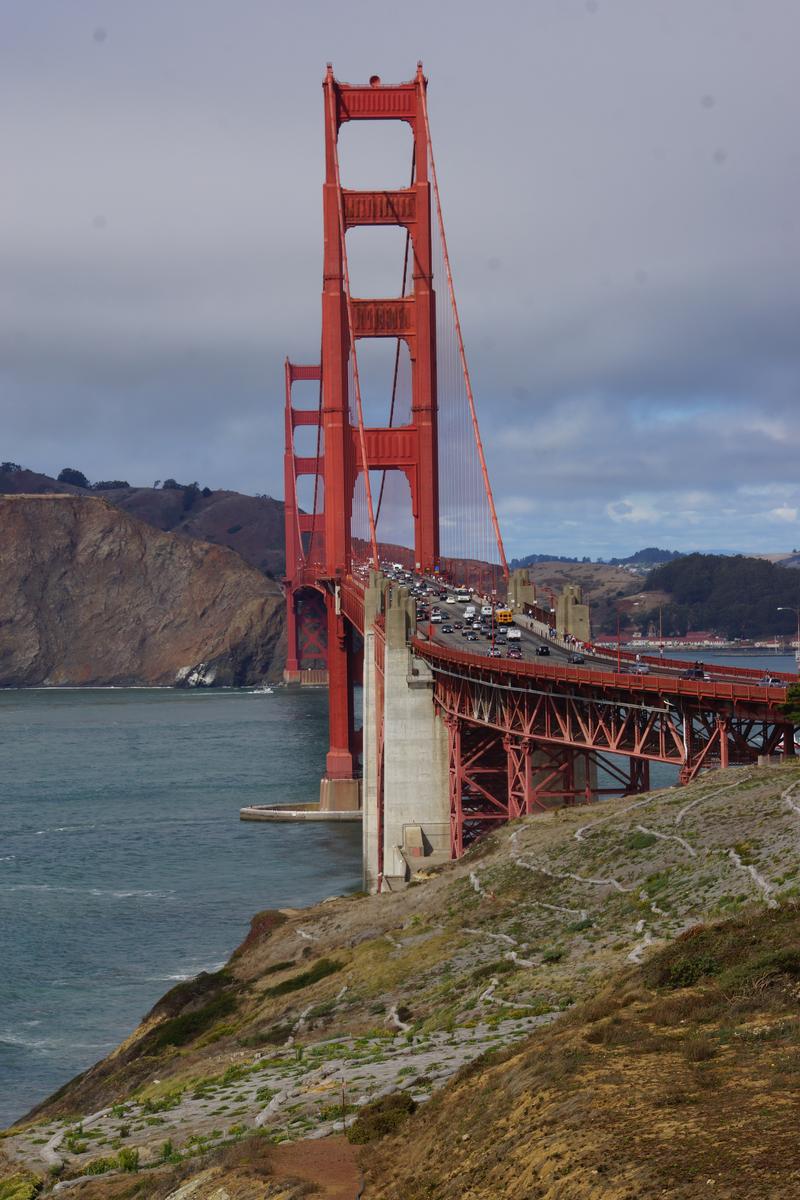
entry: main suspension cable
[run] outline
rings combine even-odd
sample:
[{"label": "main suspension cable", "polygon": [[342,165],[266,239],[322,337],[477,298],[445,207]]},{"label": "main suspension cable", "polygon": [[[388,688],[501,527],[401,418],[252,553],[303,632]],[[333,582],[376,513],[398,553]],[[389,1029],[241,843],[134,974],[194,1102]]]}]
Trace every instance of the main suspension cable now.
[{"label": "main suspension cable", "polygon": [[426,134],[436,209],[445,271],[453,315],[459,353],[475,440],[480,462],[484,485],[496,542],[504,577],[508,578],[508,566],[503,544],[481,438],[455,295],[444,227],[435,161],[432,144],[424,83],[420,81],[421,102]]}]

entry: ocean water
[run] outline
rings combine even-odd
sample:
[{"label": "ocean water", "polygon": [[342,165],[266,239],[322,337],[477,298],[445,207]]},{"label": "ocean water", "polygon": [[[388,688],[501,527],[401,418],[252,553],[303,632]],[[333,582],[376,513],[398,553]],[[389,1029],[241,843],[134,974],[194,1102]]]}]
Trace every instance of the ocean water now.
[{"label": "ocean water", "polygon": [[169,986],[202,970],[218,968],[247,933],[250,916],[261,909],[305,904],[360,887],[360,825],[241,823],[237,811],[246,803],[295,803],[316,799],[324,763],[327,704],[325,693],[277,690],[270,696],[237,691],[122,690],[0,691],[0,1128],[117,1045]]}]

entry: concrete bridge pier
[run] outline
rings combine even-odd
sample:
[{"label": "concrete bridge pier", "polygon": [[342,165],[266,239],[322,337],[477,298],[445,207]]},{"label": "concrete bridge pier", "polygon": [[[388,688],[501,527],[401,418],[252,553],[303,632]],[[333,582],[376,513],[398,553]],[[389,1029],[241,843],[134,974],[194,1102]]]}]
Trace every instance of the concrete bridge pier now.
[{"label": "concrete bridge pier", "polygon": [[[413,655],[409,641],[416,630],[415,603],[407,589],[395,587],[387,593],[384,579],[373,572],[365,598],[364,707],[364,771],[363,854],[365,891],[387,890],[404,884],[413,869],[449,859],[448,741],[445,727],[435,714],[433,703],[433,675],[428,665]],[[375,620],[383,608],[383,631],[375,631]]]}]

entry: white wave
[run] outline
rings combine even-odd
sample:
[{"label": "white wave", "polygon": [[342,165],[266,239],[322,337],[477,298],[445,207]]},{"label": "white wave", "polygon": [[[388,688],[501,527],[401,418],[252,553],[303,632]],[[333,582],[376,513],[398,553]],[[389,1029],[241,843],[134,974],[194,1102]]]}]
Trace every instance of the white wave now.
[{"label": "white wave", "polygon": [[140,898],[168,900],[174,898],[174,893],[156,890],[134,889],[121,890],[98,888],[90,888],[45,884],[20,883],[16,884],[0,885],[0,891],[11,892],[25,891],[63,893],[82,895],[90,895],[96,897],[125,898]]},{"label": "white wave", "polygon": [[38,1050],[58,1050],[67,1047],[80,1050],[101,1050],[113,1048],[116,1042],[90,1043],[75,1042],[71,1037],[57,1038],[43,1038],[35,1039],[23,1037],[13,1031],[6,1031],[0,1031],[0,1045],[17,1046],[25,1049]]}]

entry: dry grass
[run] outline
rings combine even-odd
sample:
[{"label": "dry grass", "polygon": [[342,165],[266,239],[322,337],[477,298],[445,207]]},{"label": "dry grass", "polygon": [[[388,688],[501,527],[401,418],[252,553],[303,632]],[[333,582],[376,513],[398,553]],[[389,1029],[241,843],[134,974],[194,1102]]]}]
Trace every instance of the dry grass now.
[{"label": "dry grass", "polygon": [[[719,927],[705,927],[660,952],[644,969],[619,975],[616,984],[499,1061],[489,1057],[463,1072],[396,1136],[376,1145],[369,1170],[369,1194],[379,1200],[399,1200],[426,1194],[439,1200],[486,1200],[523,1195],[548,1200],[571,1196],[682,1200],[712,1194],[731,1200],[766,1200],[800,1193],[800,1159],[795,1130],[795,1113],[786,1091],[800,1083],[800,1028],[794,958],[786,949],[800,944],[800,913],[796,910],[753,912]],[[715,978],[685,988],[676,983],[675,964],[713,950],[717,963]],[[747,1012],[741,1010],[743,992],[763,976],[765,962],[770,963],[769,984],[747,995]],[[730,993],[721,985],[735,977],[736,986]],[[427,1179],[428,1193],[419,1192],[419,1179]]]}]

